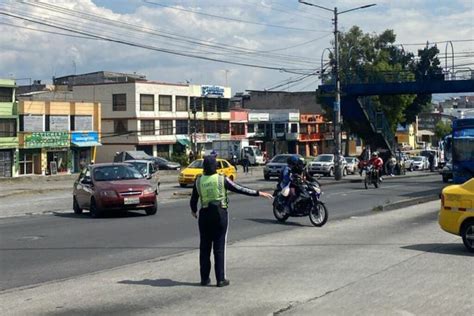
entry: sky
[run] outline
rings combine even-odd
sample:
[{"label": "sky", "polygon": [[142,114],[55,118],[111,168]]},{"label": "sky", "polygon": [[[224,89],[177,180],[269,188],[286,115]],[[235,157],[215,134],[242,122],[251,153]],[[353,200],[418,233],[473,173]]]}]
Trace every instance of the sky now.
[{"label": "sky", "polygon": [[[316,73],[321,66],[322,53],[329,47],[333,38],[332,12],[301,4],[296,0],[228,0],[224,1],[192,0],[58,0],[24,1],[0,0],[0,11],[10,15],[0,14],[0,78],[16,78],[20,86],[36,79],[50,84],[52,77],[106,70],[120,72],[145,74],[149,80],[165,82],[222,85],[230,86],[233,93],[249,90],[273,89],[291,91],[312,91],[321,82]],[[413,52],[429,43],[439,42],[442,66],[445,64],[444,53],[451,54],[451,46],[446,47],[445,41],[451,40],[456,57],[456,66],[474,68],[474,0],[305,0],[312,3],[331,8],[335,6],[341,11],[372,3],[376,6],[339,15],[339,29],[345,32],[356,24],[366,33],[379,33],[392,28],[397,36],[396,43]],[[51,28],[52,23],[64,29]],[[72,28],[81,33],[67,32]]]}]

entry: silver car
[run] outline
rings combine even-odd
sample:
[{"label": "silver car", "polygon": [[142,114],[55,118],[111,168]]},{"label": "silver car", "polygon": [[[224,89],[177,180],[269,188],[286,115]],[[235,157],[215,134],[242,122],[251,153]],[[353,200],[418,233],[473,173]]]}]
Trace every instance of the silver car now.
[{"label": "silver car", "polygon": [[353,174],[355,174],[357,171],[358,173],[358,168],[359,162],[358,158],[354,157],[345,157],[345,159],[347,163],[347,172]]},{"label": "silver car", "polygon": [[[322,154],[319,155],[307,165],[307,170],[310,175],[318,174],[322,174],[330,177],[334,177],[334,154]],[[342,171],[343,176],[347,176],[347,163],[344,157],[340,155],[341,159]]]},{"label": "silver car", "polygon": [[153,161],[149,160],[128,160],[123,162],[130,164],[131,165],[141,173],[150,183],[155,190],[156,194],[160,193],[159,192],[159,188],[160,184],[159,176],[157,170]]},{"label": "silver car", "polygon": [[300,159],[304,159],[302,156],[293,154],[279,154],[272,158],[270,162],[266,164],[263,171],[264,179],[268,180],[272,177],[280,177],[283,168],[287,166],[287,159],[291,156],[295,156],[299,158]]}]

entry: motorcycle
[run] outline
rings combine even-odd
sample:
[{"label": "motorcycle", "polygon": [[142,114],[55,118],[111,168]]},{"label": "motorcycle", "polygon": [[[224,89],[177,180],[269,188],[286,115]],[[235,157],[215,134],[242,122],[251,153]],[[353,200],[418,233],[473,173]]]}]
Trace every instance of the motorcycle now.
[{"label": "motorcycle", "polygon": [[[289,214],[284,210],[288,199],[282,194],[282,190],[278,184],[273,194],[274,195],[273,208],[273,213],[278,222],[285,222],[290,217],[301,217],[308,216],[312,224],[317,227],[321,227],[328,221],[328,212],[324,203],[320,201],[320,199],[322,192],[317,182],[308,181],[299,176],[292,176],[292,182],[299,188],[298,193],[298,196],[291,206],[291,210]],[[284,188],[283,190],[288,189],[289,191],[289,188]]]},{"label": "motorcycle", "polygon": [[379,177],[378,172],[372,165],[368,165],[366,168],[364,183],[365,189],[368,189],[369,185],[373,184],[375,188],[378,188],[380,186],[381,182]]}]

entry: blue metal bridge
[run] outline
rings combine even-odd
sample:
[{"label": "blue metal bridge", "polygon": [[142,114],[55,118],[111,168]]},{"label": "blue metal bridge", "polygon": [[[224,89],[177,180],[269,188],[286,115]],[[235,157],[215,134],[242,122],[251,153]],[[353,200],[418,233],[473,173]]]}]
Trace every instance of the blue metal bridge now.
[{"label": "blue metal bridge", "polygon": [[[378,74],[378,79],[374,78],[367,79],[364,81],[347,78],[348,83],[341,85],[341,113],[343,120],[350,125],[351,131],[368,136],[367,140],[371,147],[380,148],[384,148],[393,154],[396,146],[394,135],[385,116],[382,112],[376,110],[371,101],[370,96],[381,95],[422,94],[465,93],[470,92],[474,92],[474,71],[469,69],[464,69],[439,74],[421,79],[415,80],[413,74],[403,73],[388,73]],[[319,92],[325,104],[332,104],[334,100],[334,84],[324,84],[319,86]]]}]

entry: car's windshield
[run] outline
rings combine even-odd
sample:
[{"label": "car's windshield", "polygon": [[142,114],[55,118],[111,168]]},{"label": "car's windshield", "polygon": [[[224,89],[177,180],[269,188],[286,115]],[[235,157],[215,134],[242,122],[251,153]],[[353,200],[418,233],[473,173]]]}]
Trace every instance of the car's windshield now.
[{"label": "car's windshield", "polygon": [[414,161],[422,161],[423,159],[424,158],[420,156],[417,156],[412,158]]},{"label": "car's windshield", "polygon": [[95,181],[104,181],[123,180],[138,179],[142,179],[143,175],[139,171],[132,167],[123,165],[116,166],[108,166],[98,167],[94,168],[93,174]]},{"label": "car's windshield", "polygon": [[271,161],[271,162],[276,163],[286,163],[288,158],[289,158],[289,156],[279,155],[275,156]]},{"label": "car's windshield", "polygon": [[147,163],[139,162],[130,162],[131,166],[132,164],[134,168],[135,168],[141,173],[144,175],[147,174],[148,170],[147,169]]},{"label": "car's windshield", "polygon": [[262,154],[261,150],[258,148],[254,148],[254,152],[256,156],[261,156]]},{"label": "car's windshield", "polygon": [[331,162],[333,158],[332,155],[321,155],[317,156],[314,160],[314,161],[319,162]]},{"label": "car's windshield", "polygon": [[347,157],[345,157],[345,160],[349,163],[353,163],[355,160],[355,158]]},{"label": "car's windshield", "polygon": [[196,160],[192,162],[189,166],[189,168],[203,168],[203,160]]}]

